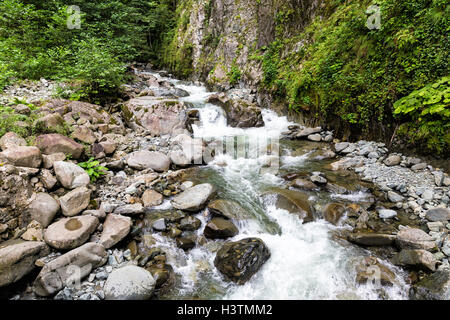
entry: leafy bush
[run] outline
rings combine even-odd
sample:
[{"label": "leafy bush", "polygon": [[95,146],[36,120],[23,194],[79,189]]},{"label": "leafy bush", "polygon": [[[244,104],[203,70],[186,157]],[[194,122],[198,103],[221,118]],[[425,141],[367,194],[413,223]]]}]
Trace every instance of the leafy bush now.
[{"label": "leafy bush", "polygon": [[90,158],[87,162],[78,163],[78,165],[86,171],[92,181],[94,182],[100,177],[104,175],[105,175],[108,170],[107,168],[99,165],[100,161],[94,160],[94,158]]}]

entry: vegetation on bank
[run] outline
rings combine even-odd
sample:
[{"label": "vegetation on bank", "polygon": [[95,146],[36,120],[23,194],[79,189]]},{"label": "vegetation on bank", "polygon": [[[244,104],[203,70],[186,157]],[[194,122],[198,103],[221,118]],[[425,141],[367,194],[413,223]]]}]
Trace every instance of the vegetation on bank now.
[{"label": "vegetation on bank", "polygon": [[[116,96],[119,86],[124,82],[127,63],[134,61],[147,62],[156,56],[155,49],[160,46],[162,34],[172,27],[173,11],[176,4],[175,0],[115,0],[111,1],[63,0],[26,0],[2,0],[0,4],[0,90],[7,85],[23,79],[38,79],[43,78],[68,82],[73,90],[68,98],[97,102]],[[80,18],[77,22],[77,9],[70,6],[77,6],[80,10]],[[59,93],[65,94],[62,88]]]}]

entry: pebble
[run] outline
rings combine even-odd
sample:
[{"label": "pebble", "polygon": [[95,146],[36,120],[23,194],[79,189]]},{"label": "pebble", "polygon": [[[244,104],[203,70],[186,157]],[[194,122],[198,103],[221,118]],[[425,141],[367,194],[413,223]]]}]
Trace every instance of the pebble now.
[{"label": "pebble", "polygon": [[389,219],[397,216],[397,212],[393,210],[387,209],[379,209],[378,212],[380,218],[383,219]]}]

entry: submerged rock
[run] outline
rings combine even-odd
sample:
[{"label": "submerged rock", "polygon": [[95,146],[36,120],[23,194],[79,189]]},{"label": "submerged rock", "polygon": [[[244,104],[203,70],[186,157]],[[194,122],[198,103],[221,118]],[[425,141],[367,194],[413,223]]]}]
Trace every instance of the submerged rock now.
[{"label": "submerged rock", "polygon": [[229,220],[226,220],[222,218],[217,217],[210,220],[207,224],[204,231],[204,235],[208,238],[213,239],[225,239],[236,235],[240,232],[235,225]]},{"label": "submerged rock", "polygon": [[308,199],[308,195],[304,193],[292,190],[274,188],[265,194],[275,195],[276,199],[276,207],[286,210],[293,214],[298,215],[302,219],[304,223],[310,222],[314,220],[312,207]]},{"label": "submerged rock", "polygon": [[241,220],[249,218],[249,213],[244,209],[236,202],[222,199],[218,199],[208,204],[208,208],[211,213],[215,215],[221,216],[230,219]]},{"label": "submerged rock", "polygon": [[229,242],[224,244],[215,257],[214,264],[219,271],[228,279],[238,284],[243,284],[249,280],[254,274],[258,272],[263,265],[270,257],[270,251],[261,239],[255,238],[246,238],[235,242]]},{"label": "submerged rock", "polygon": [[393,285],[395,281],[395,273],[387,267],[379,262],[377,258],[372,256],[364,258],[362,262],[356,267],[357,273],[356,281],[361,284],[364,284],[368,282],[374,282],[383,285]]}]

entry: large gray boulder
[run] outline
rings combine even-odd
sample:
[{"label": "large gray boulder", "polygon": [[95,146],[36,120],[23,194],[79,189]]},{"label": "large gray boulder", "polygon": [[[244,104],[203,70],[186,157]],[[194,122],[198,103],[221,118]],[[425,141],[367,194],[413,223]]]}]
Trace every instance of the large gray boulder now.
[{"label": "large gray boulder", "polygon": [[2,287],[13,283],[19,280],[35,268],[34,262],[40,258],[49,254],[49,248],[45,243],[36,241],[21,241],[16,240],[5,242],[0,244],[0,287]]},{"label": "large gray boulder", "polygon": [[107,253],[104,247],[99,244],[90,242],[76,249],[70,251],[46,264],[42,269],[34,283],[34,290],[37,295],[42,296],[49,296],[54,294],[58,291],[67,286],[70,286],[80,282],[85,277],[90,274],[92,270],[105,264],[107,260]]},{"label": "large gray boulder", "polygon": [[68,189],[73,189],[84,186],[88,185],[90,181],[90,177],[84,169],[74,163],[62,161],[56,161],[53,165],[55,173],[57,179],[61,184],[64,187]]},{"label": "large gray boulder", "polygon": [[9,148],[2,152],[0,152],[0,159],[6,159],[7,162],[15,166],[35,168],[39,168],[42,162],[42,158],[41,151],[37,147],[31,146],[18,146],[16,147]]},{"label": "large gray boulder", "polygon": [[108,249],[115,245],[129,234],[131,228],[132,222],[130,217],[126,217],[121,215],[112,214],[108,214],[104,223],[103,224],[103,230],[99,242],[101,244],[107,249]]},{"label": "large gray boulder", "polygon": [[50,225],[44,233],[44,239],[47,244],[54,248],[64,250],[73,249],[80,246],[88,240],[90,236],[96,229],[99,223],[98,218],[90,215],[84,215],[82,216],[68,218],[64,218]]},{"label": "large gray boulder", "polygon": [[56,214],[60,208],[59,204],[53,197],[46,193],[38,193],[35,198],[31,203],[28,211],[31,217],[31,219],[36,221],[40,223],[43,228],[47,227],[52,221]]},{"label": "large gray boulder", "polygon": [[428,251],[419,249],[417,250],[411,250],[405,249],[393,256],[392,263],[401,266],[407,266],[428,271],[435,271],[437,261],[434,255]]},{"label": "large gray boulder", "polygon": [[88,207],[90,200],[91,190],[85,187],[79,187],[64,195],[64,196],[60,198],[60,203],[63,215],[70,217],[78,214]]},{"label": "large gray boulder", "polygon": [[440,221],[444,222],[450,220],[450,209],[448,208],[432,208],[427,211],[425,217],[428,220],[433,222]]},{"label": "large gray boulder", "polygon": [[153,152],[145,150],[140,150],[142,151],[137,151],[130,154],[127,159],[127,164],[132,168],[137,170],[152,169],[158,172],[163,172],[168,170],[170,166],[170,158],[163,154],[159,152]]},{"label": "large gray boulder", "polygon": [[105,298],[107,300],[146,300],[150,298],[156,285],[156,282],[150,272],[137,266],[130,265],[115,270],[110,274],[104,286]]},{"label": "large gray boulder", "polygon": [[214,188],[210,183],[205,183],[194,186],[175,196],[171,202],[173,206],[177,209],[194,212],[202,209],[206,206],[207,202],[214,193]]},{"label": "large gray boulder", "polygon": [[430,251],[437,246],[433,238],[425,232],[420,229],[414,228],[408,228],[402,230],[398,232],[396,240],[396,244],[402,249],[421,249]]}]

